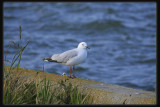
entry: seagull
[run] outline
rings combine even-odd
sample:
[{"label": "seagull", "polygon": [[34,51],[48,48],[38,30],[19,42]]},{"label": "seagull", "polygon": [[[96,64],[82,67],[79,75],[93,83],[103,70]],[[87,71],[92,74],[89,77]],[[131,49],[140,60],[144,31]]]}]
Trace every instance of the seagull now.
[{"label": "seagull", "polygon": [[84,62],[87,57],[87,49],[90,49],[88,45],[87,47],[87,43],[83,42],[80,42],[78,45],[78,47],[64,52],[62,53],[52,55],[52,57],[48,58],[43,58],[44,61],[59,63],[60,64],[70,66],[70,75],[69,77],[71,78],[71,69],[73,65],[73,76],[72,78],[76,78],[74,75],[74,66]]},{"label": "seagull", "polygon": [[63,77],[65,75],[65,71],[62,75]]}]

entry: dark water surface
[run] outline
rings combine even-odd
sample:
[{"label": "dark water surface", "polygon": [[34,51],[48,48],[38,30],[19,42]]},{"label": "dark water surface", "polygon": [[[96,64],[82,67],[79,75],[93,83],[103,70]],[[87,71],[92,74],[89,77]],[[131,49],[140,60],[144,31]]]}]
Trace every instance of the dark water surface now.
[{"label": "dark water surface", "polygon": [[[111,83],[134,88],[147,90],[154,91],[156,83],[156,3],[129,3],[125,2],[119,3],[114,2],[114,3],[109,2],[99,3],[74,3],[38,2],[14,2],[10,3],[5,1],[4,6],[4,53],[6,50],[10,40],[14,40],[15,41],[19,39],[19,25],[23,26],[22,27],[22,39],[25,44],[29,39],[30,43],[24,52],[22,56],[20,67],[30,69],[42,70],[44,63],[45,72],[55,73],[61,75],[64,71],[69,76],[69,67],[54,63],[44,62],[41,60],[45,57],[51,57],[53,54],[58,53],[65,51],[69,49],[76,48],[79,42],[84,41],[92,48],[88,52],[88,57],[85,63],[76,66],[76,70],[75,74],[78,78],[82,78],[94,80],[104,82]],[[11,60],[15,52],[14,48],[8,51],[7,59]],[[10,65],[9,61],[6,65]]]}]

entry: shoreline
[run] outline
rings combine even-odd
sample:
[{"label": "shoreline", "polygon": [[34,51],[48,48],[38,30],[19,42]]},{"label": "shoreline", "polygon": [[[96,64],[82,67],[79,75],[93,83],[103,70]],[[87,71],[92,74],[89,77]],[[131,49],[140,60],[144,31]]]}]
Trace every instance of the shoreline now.
[{"label": "shoreline", "polygon": [[[19,68],[19,72],[17,72],[17,68],[14,69],[10,72],[19,76],[23,76],[27,78],[28,79],[35,79],[36,75],[39,75],[40,78],[44,76],[45,75],[47,80],[48,79],[51,80],[52,84],[56,84],[62,80],[67,82],[65,83],[70,83],[74,86],[78,86],[82,93],[88,94],[92,97],[93,101],[92,104],[155,104],[155,98],[156,100],[155,94],[154,92],[142,90],[140,89],[135,89],[117,85],[106,83],[96,81],[92,80],[77,78],[72,79],[67,76],[64,76],[51,73],[44,72],[33,70],[26,69],[22,68]],[[9,66],[4,66],[4,68],[6,72],[9,70]],[[54,85],[53,86],[54,88]]]}]

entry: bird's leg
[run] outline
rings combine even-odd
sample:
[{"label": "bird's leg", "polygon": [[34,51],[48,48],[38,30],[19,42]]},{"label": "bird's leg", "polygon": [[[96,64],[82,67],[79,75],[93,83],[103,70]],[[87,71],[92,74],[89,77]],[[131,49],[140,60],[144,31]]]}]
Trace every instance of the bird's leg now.
[{"label": "bird's leg", "polygon": [[69,76],[71,79],[71,65],[70,68],[70,76]]},{"label": "bird's leg", "polygon": [[74,76],[74,65],[73,68],[73,78],[77,78]]}]

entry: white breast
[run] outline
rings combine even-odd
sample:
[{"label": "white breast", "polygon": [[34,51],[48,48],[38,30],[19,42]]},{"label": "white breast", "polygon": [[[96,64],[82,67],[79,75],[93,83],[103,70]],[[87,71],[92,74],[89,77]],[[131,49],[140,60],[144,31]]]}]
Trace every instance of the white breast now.
[{"label": "white breast", "polygon": [[78,52],[78,56],[75,57],[68,61],[65,65],[67,65],[71,66],[79,64],[84,62],[87,57],[87,50],[85,49],[79,49],[77,50]]}]

